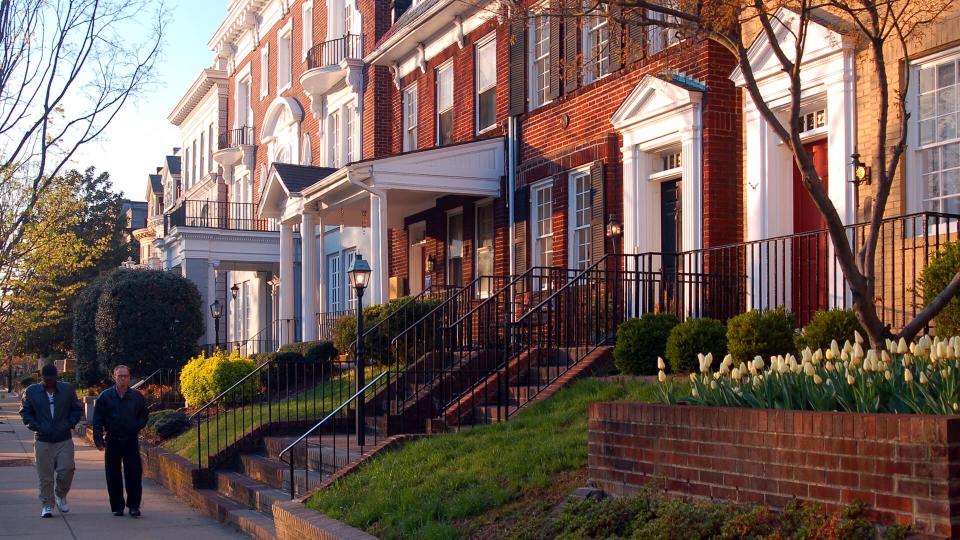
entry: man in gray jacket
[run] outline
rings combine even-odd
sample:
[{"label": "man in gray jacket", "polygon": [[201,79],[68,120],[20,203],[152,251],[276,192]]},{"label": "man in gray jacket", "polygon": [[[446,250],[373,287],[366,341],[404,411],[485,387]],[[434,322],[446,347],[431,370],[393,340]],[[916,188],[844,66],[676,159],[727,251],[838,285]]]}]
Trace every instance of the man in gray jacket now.
[{"label": "man in gray jacket", "polygon": [[75,470],[74,449],[71,432],[82,416],[82,407],[72,386],[57,380],[57,371],[55,365],[47,364],[41,370],[42,383],[33,384],[24,391],[20,414],[26,427],[35,433],[35,460],[40,483],[41,517],[47,518],[52,517],[52,507],[55,501],[58,508],[62,513],[68,512],[69,508],[66,497],[71,485]]}]

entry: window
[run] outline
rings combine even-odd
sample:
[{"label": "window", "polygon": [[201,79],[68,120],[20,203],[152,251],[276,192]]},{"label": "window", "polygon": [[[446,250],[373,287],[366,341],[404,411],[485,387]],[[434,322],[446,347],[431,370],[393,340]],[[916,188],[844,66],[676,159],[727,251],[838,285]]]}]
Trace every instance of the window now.
[{"label": "window", "polygon": [[[679,42],[677,30],[674,28],[669,28],[653,25],[648,27],[648,54],[653,55]],[[673,17],[664,15],[663,13],[651,10],[649,13],[649,20],[674,21]]]},{"label": "window", "polygon": [[206,138],[206,134],[201,131],[200,139],[199,162],[198,173],[198,178],[202,178],[206,172],[205,165],[206,152],[205,148]]},{"label": "window", "polygon": [[341,283],[344,279],[341,271],[340,262],[340,253],[333,253],[327,256],[327,288],[328,292],[327,305],[328,312],[336,312],[342,310],[341,297]]},{"label": "window", "polygon": [[214,127],[211,123],[208,128],[207,146],[208,172],[215,172],[215,167],[213,157],[214,133]]},{"label": "window", "polygon": [[352,0],[344,0],[344,36],[348,35],[354,31],[354,8]]},{"label": "window", "polygon": [[418,92],[416,83],[405,89],[403,93],[403,128],[404,132],[403,139],[403,151],[411,151],[417,149],[418,122]]},{"label": "window", "polygon": [[571,173],[569,180],[570,206],[569,218],[570,222],[569,264],[574,268],[581,269],[587,268],[590,264],[591,258],[591,216],[592,194],[590,176],[586,171]]},{"label": "window", "polygon": [[447,255],[447,285],[463,286],[463,214],[461,208],[448,214],[447,219],[447,243],[446,247]]},{"label": "window", "polygon": [[533,258],[533,266],[551,266],[553,249],[552,194],[552,183],[548,182],[532,188],[531,199],[533,232],[532,230],[533,240],[532,252]]},{"label": "window", "polygon": [[328,118],[328,165],[335,168],[341,166],[341,146],[340,141],[341,137],[340,126],[340,111],[336,110],[331,112]]},{"label": "window", "polygon": [[300,161],[301,165],[312,165],[312,146],[311,139],[308,133],[303,136],[301,147],[301,159]]},{"label": "window", "polygon": [[[357,309],[357,302],[356,289],[348,283],[345,283],[345,287],[347,294],[347,308],[353,312]],[[344,251],[344,267],[347,269],[351,268],[353,263],[356,258],[357,252],[355,248]],[[345,272],[343,272],[345,279],[348,279]]]},{"label": "window", "polygon": [[303,25],[302,36],[302,56],[305,60],[313,44],[313,6],[312,2],[304,3],[302,10]]},{"label": "window", "polygon": [[292,41],[292,32],[287,30],[287,33],[280,35],[278,42],[277,82],[279,92],[289,87],[292,83],[292,52],[293,48]]},{"label": "window", "polygon": [[[494,218],[493,205],[490,201],[476,206],[476,277],[494,276]],[[481,298],[489,297],[493,289],[491,280],[480,280],[478,291]]]},{"label": "window", "polygon": [[345,110],[345,114],[344,118],[345,122],[344,128],[345,136],[345,164],[354,162],[355,157],[354,148],[355,140],[354,133],[356,109],[353,105],[348,105]]},{"label": "window", "polygon": [[269,91],[269,45],[265,43],[260,53],[260,98],[262,99],[268,95]]},{"label": "window", "polygon": [[604,13],[600,15],[587,17],[584,20],[584,42],[583,46],[584,54],[584,66],[585,70],[584,77],[585,85],[610,73],[610,40],[607,15]]},{"label": "window", "polygon": [[954,213],[960,212],[960,137],[958,133],[958,115],[960,111],[958,104],[958,92],[960,88],[960,54],[923,66],[919,70],[919,100],[917,160],[919,164],[920,184],[920,194],[923,210],[928,211]]},{"label": "window", "polygon": [[476,56],[477,100],[476,106],[477,112],[477,132],[481,132],[493,127],[496,121],[496,40],[491,38],[477,46]]},{"label": "window", "polygon": [[437,141],[438,145],[445,145],[454,142],[453,135],[453,77],[452,62],[437,68],[436,77]]},{"label": "window", "polygon": [[529,101],[532,109],[543,105],[549,100],[550,68],[550,16],[540,15],[532,18],[529,31],[531,57],[529,62],[530,68],[529,80],[531,81]]},{"label": "window", "polygon": [[[238,128],[252,125],[251,90],[251,82],[248,77],[238,82],[237,91],[237,104],[236,113],[234,121],[234,127]],[[236,144],[240,141],[230,141],[230,144]]]}]

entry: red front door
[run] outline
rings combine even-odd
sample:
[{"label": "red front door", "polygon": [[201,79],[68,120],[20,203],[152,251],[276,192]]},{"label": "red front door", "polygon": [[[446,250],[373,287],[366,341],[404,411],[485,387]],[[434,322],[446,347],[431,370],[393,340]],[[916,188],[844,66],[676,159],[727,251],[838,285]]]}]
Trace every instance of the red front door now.
[{"label": "red front door", "polygon": [[[793,217],[794,237],[791,243],[792,259],[792,309],[799,325],[806,325],[817,311],[828,308],[828,296],[830,288],[828,267],[829,253],[829,243],[825,221],[807,189],[803,186],[801,172],[794,163],[793,180]],[[826,190],[828,183],[827,141],[825,139],[806,144],[805,148],[810,152],[817,172]]]}]

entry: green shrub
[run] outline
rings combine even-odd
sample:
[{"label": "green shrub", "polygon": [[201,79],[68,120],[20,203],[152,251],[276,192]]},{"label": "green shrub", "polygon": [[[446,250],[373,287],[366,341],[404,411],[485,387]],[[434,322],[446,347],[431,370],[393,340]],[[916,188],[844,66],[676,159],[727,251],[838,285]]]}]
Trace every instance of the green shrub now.
[{"label": "green shrub", "polygon": [[[368,355],[367,359],[383,364],[397,360],[391,357],[390,344],[398,334],[438,306],[441,301],[434,299],[426,299],[410,302],[408,296],[382,304],[366,307],[363,312],[365,334],[382,320],[401,310],[398,315],[377,326],[376,330],[367,336],[364,342],[364,349]],[[340,353],[345,353],[352,360],[354,355],[357,336],[356,316],[343,316],[335,323],[333,331],[333,346]],[[433,328],[428,328],[426,332],[420,334],[420,350],[432,343],[433,335]]]},{"label": "green shrub", "polygon": [[777,355],[784,355],[790,353],[796,353],[794,335],[794,321],[792,315],[780,308],[764,312],[750,311],[731,318],[727,324],[727,342],[729,353],[738,361],[752,360],[756,356],[760,356],[765,359]]},{"label": "green shrub", "polygon": [[82,386],[90,386],[101,382],[104,377],[104,373],[100,367],[97,356],[97,341],[96,326],[97,306],[106,277],[102,277],[93,280],[78,294],[73,306],[73,347],[76,358],[76,369],[78,383]]},{"label": "green shrub", "polygon": [[339,354],[336,347],[329,341],[309,341],[289,344],[284,346],[279,349],[279,353],[290,352],[294,352],[299,354],[304,361],[315,364],[323,364],[328,363]]},{"label": "green shrub", "polygon": [[796,339],[797,349],[801,350],[808,347],[812,350],[829,348],[832,340],[836,340],[841,345],[848,341],[852,343],[855,341],[855,331],[865,336],[865,332],[860,324],[854,312],[850,310],[834,309],[830,310],[818,311]]},{"label": "green shrub", "polygon": [[721,359],[727,354],[726,329],[720,321],[709,318],[691,319],[676,326],[672,329],[668,338],[665,352],[671,368],[674,373],[694,372],[699,370],[698,354],[712,353],[715,359]]},{"label": "green shrub", "polygon": [[[934,299],[946,288],[960,268],[960,244],[954,243],[947,246],[930,261],[916,282],[923,293],[924,305],[928,304]],[[934,319],[936,336],[947,337],[960,335],[960,295],[952,298]]]},{"label": "green shrub", "polygon": [[189,429],[191,423],[186,414],[180,411],[165,410],[153,413],[149,416],[145,430],[148,436],[156,440],[165,440],[176,436]]},{"label": "green shrub", "polygon": [[666,343],[672,329],[681,322],[674,314],[664,313],[646,313],[639,319],[633,319],[623,322],[617,331],[617,336],[614,354],[615,364],[621,372],[630,374],[651,375],[658,373],[657,358],[665,355]]},{"label": "green shrub", "polygon": [[[202,354],[190,360],[182,370],[180,376],[181,392],[190,406],[203,406],[236,383],[256,368],[254,361],[248,358],[241,358],[237,352],[229,353],[219,350],[208,358]],[[257,377],[252,377],[245,383],[226,396],[225,404],[235,404],[243,399],[250,400],[257,391]]]}]

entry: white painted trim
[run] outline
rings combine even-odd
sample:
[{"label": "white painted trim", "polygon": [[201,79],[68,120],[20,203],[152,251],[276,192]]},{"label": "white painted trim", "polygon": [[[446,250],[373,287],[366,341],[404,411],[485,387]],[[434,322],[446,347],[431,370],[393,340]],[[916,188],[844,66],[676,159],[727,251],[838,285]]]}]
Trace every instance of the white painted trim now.
[{"label": "white painted trim", "polygon": [[[568,199],[567,212],[567,260],[568,268],[581,268],[576,258],[576,248],[575,244],[576,212],[578,209],[576,205],[576,196],[575,183],[578,178],[586,178],[588,181],[588,189],[590,186],[590,165],[568,171],[567,186]],[[586,229],[591,232],[587,236],[592,245],[592,231],[590,231],[592,224],[589,215]],[[591,193],[591,213],[593,203]],[[590,265],[590,258],[588,257],[587,265]]]},{"label": "white painted trim", "polygon": [[535,98],[539,90],[536,86],[537,75],[535,67],[536,55],[536,18],[543,18],[548,22],[547,32],[548,38],[548,53],[545,58],[548,66],[548,75],[551,59],[550,48],[553,44],[549,42],[551,38],[551,26],[556,22],[548,15],[538,15],[534,14],[529,21],[527,31],[527,45],[526,43],[527,76],[528,86],[527,97],[530,112],[553,102],[547,96],[542,103],[538,102]]},{"label": "white painted trim", "polygon": [[[530,263],[529,268],[541,266],[553,266],[552,261],[546,263],[539,260],[540,256],[537,247],[537,240],[539,237],[537,227],[540,218],[536,198],[536,193],[550,188],[551,192],[550,202],[551,208],[551,213],[553,212],[554,182],[553,176],[536,182],[530,185],[530,207],[529,212],[530,218],[530,245],[529,249],[530,253]],[[551,230],[550,234],[551,242],[551,257],[554,250],[553,240],[556,234],[551,220]]]}]

